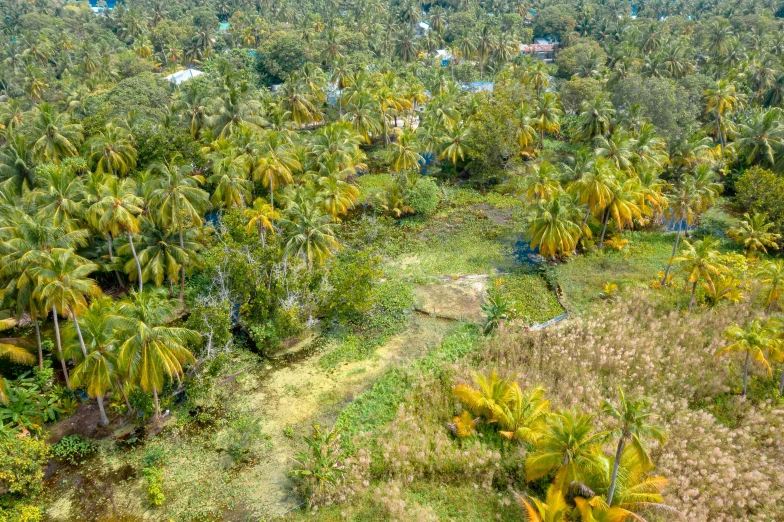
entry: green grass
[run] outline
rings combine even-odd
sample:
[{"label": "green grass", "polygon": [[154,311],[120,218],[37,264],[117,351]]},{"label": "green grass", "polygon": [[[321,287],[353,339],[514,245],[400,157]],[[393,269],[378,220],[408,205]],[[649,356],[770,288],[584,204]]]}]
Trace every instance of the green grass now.
[{"label": "green grass", "polygon": [[[517,522],[523,519],[522,510],[518,503],[512,499],[510,493],[489,492],[483,489],[470,486],[458,486],[426,481],[417,481],[407,485],[400,496],[408,506],[416,504],[429,507],[439,520],[448,520],[454,522],[485,522],[493,520],[504,522]],[[330,521],[341,520],[345,522],[385,522],[389,520],[389,514],[382,505],[375,487],[371,486],[368,490],[354,498],[350,502],[329,506],[314,513],[300,511],[287,516],[286,520]],[[380,489],[385,492],[385,484],[379,484]]]},{"label": "green grass", "polygon": [[536,273],[517,269],[515,272],[495,278],[492,284],[492,288],[508,301],[514,310],[511,318],[521,320],[531,324],[544,322],[563,313],[564,311],[553,292],[548,287],[545,281]]},{"label": "green grass", "polygon": [[422,372],[434,373],[442,372],[447,365],[477,349],[480,333],[475,325],[466,324],[461,326],[443,340],[441,344],[433,348],[422,358],[408,366],[394,367],[385,372],[369,391],[360,396],[340,413],[335,424],[343,433],[343,443],[349,449],[353,449],[351,437],[361,432],[372,432],[394,419],[398,406],[404,399],[413,377]]},{"label": "green grass", "polygon": [[372,201],[375,195],[385,191],[388,186],[393,182],[394,178],[393,174],[366,174],[357,178],[356,181],[360,189],[360,194],[359,201],[363,203],[368,203]]},{"label": "green grass", "polygon": [[660,271],[664,270],[672,250],[674,235],[655,232],[627,232],[623,237],[629,240],[629,244],[620,252],[606,248],[602,251],[595,250],[584,255],[576,256],[549,269],[549,278],[560,285],[563,295],[563,303],[570,312],[581,312],[602,299],[598,296],[606,282],[617,284],[620,291],[635,287],[647,287]]}]

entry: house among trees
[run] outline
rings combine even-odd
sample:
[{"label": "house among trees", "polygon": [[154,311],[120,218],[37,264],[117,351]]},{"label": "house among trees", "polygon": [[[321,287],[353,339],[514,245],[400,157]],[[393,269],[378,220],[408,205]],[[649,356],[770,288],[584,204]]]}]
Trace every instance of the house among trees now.
[{"label": "house among trees", "polygon": [[189,68],[176,72],[164,78],[178,86],[187,81],[203,74],[203,72],[198,70]]},{"label": "house among trees", "polygon": [[536,38],[532,44],[522,44],[520,47],[520,52],[531,55],[535,55],[545,62],[553,62],[555,58],[555,55],[559,45],[558,41],[552,41],[542,38]]}]

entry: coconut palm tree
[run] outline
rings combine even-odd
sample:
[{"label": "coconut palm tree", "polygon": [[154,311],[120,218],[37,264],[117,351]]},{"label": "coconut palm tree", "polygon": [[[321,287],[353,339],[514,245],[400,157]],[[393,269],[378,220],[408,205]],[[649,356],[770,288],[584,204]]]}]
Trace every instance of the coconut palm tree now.
[{"label": "coconut palm tree", "polygon": [[317,105],[318,102],[309,94],[303,91],[296,77],[292,76],[287,81],[280,90],[280,99],[279,104],[281,108],[289,113],[292,120],[296,126],[301,128],[314,123],[319,123],[323,121],[323,115],[320,109]]},{"label": "coconut palm tree", "polygon": [[341,180],[334,176],[325,176],[318,179],[317,184],[317,188],[316,199],[326,213],[332,216],[335,220],[339,221],[338,216],[344,215],[352,208],[359,198],[360,192],[358,187],[350,183]]},{"label": "coconut palm tree", "polygon": [[493,404],[493,415],[501,429],[498,433],[511,440],[517,440],[529,443],[536,443],[545,430],[550,412],[550,401],[543,399],[545,390],[540,387],[530,389],[522,392],[518,384],[514,382],[504,402]]},{"label": "coconut palm tree", "polygon": [[[210,205],[208,193],[199,187],[204,184],[205,180],[201,174],[194,174],[191,166],[179,166],[159,163],[151,165],[150,170],[162,176],[156,180],[155,187],[151,194],[151,203],[156,209],[157,222],[161,226],[176,230],[179,238],[179,249],[185,250],[184,232],[186,228],[201,225],[203,213],[208,209]],[[179,296],[181,303],[184,299],[185,272],[188,258],[186,255],[180,269],[180,283]]]},{"label": "coconut palm tree", "polygon": [[697,285],[700,279],[709,279],[713,276],[726,272],[726,267],[721,264],[719,251],[715,248],[718,244],[717,240],[710,237],[706,237],[693,243],[685,240],[685,251],[679,256],[673,258],[672,262],[680,266],[679,271],[685,274],[687,282],[692,285],[692,289],[689,304],[689,311],[691,311],[695,301]]},{"label": "coconut palm tree", "polygon": [[293,174],[303,167],[294,152],[294,147],[285,132],[269,131],[264,136],[263,144],[258,152],[259,156],[253,170],[252,174],[254,181],[261,182],[264,187],[270,190],[270,205],[274,207],[274,190],[279,187],[285,186],[293,183]]},{"label": "coconut palm tree", "polygon": [[29,199],[38,209],[38,219],[49,219],[56,226],[63,224],[68,224],[73,227],[78,227],[78,220],[84,216],[84,193],[82,179],[75,174],[72,169],[65,166],[49,163],[39,168],[38,173],[39,187],[29,194]]},{"label": "coconut palm tree", "polygon": [[369,144],[372,136],[376,136],[382,131],[382,124],[379,118],[380,107],[377,101],[369,92],[361,91],[350,99],[345,105],[345,111],[342,118],[351,124],[356,132]]},{"label": "coconut palm tree", "polygon": [[768,374],[772,373],[771,367],[766,358],[766,354],[776,342],[771,331],[759,319],[755,319],[744,328],[734,325],[726,330],[725,336],[730,343],[717,351],[715,355],[720,357],[729,353],[742,353],[745,357],[743,373],[743,386],[742,395],[746,397],[749,362],[752,358],[765,368]]},{"label": "coconut palm tree", "polygon": [[284,257],[300,257],[310,273],[314,265],[320,264],[332,256],[341,246],[335,235],[331,216],[323,213],[318,205],[313,201],[305,201],[299,203],[293,202],[289,204],[284,217],[279,222],[285,238]]},{"label": "coconut palm tree", "polygon": [[[16,364],[34,364],[36,359],[34,355],[30,353],[27,349],[19,344],[19,339],[0,338],[0,359],[5,358]],[[0,375],[0,404],[4,404],[8,402],[7,385],[4,378]],[[6,327],[11,326],[11,322],[6,320]]]},{"label": "coconut palm tree", "polygon": [[566,522],[572,510],[567,504],[563,492],[555,484],[551,484],[547,490],[546,497],[544,501],[538,499],[534,497],[525,498],[518,494],[517,495],[518,500],[522,503],[525,508],[528,522]]},{"label": "coconut palm tree", "polygon": [[557,133],[560,128],[560,118],[562,114],[556,94],[551,92],[546,92],[539,97],[534,109],[533,120],[533,126],[540,134],[539,148],[542,149],[545,133]]},{"label": "coconut palm tree", "polygon": [[534,204],[541,200],[549,200],[560,194],[562,190],[559,178],[560,174],[554,165],[547,161],[542,161],[540,164],[530,167],[528,172],[524,177],[522,191],[525,198],[528,202]]},{"label": "coconut palm tree", "polygon": [[602,454],[601,445],[607,438],[608,434],[604,432],[593,432],[593,416],[580,414],[573,411],[564,411],[551,416],[547,427],[536,442],[536,448],[528,455],[525,465],[527,482],[533,481],[556,471],[554,483],[561,491],[566,491],[568,486],[575,481],[580,481],[589,473],[606,468],[607,463]]},{"label": "coconut palm tree", "polygon": [[568,196],[557,196],[549,200],[540,200],[536,207],[534,215],[529,221],[527,235],[531,248],[538,248],[542,256],[554,258],[562,256],[568,256],[573,253],[582,234],[582,230],[578,221],[580,217],[576,215],[576,210]]},{"label": "coconut palm tree", "polygon": [[261,114],[261,107],[257,100],[249,99],[249,86],[242,81],[237,84],[229,85],[216,99],[210,115],[207,119],[207,123],[220,138],[228,138],[242,125],[260,128],[266,123]]},{"label": "coconut palm tree", "polygon": [[493,371],[486,375],[479,373],[472,374],[472,378],[476,388],[466,384],[458,384],[453,389],[453,394],[469,412],[477,416],[483,416],[490,423],[495,423],[498,406],[509,402],[515,392],[511,388],[516,384],[510,379],[501,378],[496,372]]},{"label": "coconut palm tree", "polygon": [[738,137],[733,145],[740,157],[744,158],[746,166],[757,164],[763,167],[771,168],[777,165],[777,157],[784,149],[784,120],[782,110],[776,107],[765,110],[757,110],[751,113],[747,121],[739,123]]},{"label": "coconut palm tree", "polygon": [[32,190],[36,185],[37,178],[32,148],[27,138],[22,134],[8,130],[5,135],[5,143],[0,149],[0,180],[4,187],[9,186],[14,189],[16,195],[22,196],[24,192]]},{"label": "coconut palm tree", "polygon": [[199,333],[186,328],[169,326],[176,306],[175,301],[166,298],[165,290],[154,288],[139,292],[133,292],[117,304],[117,323],[119,344],[118,361],[119,366],[126,369],[130,381],[153,395],[155,407],[154,419],[157,423],[160,419],[159,395],[168,379],[181,379],[184,373],[184,366],[189,363],[194,363],[195,359],[187,347],[187,343],[196,343],[199,339]]},{"label": "coconut palm tree", "polygon": [[112,256],[112,242],[114,237],[126,233],[136,267],[140,292],[143,287],[142,272],[134,244],[133,235],[139,232],[139,222],[138,215],[142,213],[143,199],[136,194],[137,186],[135,180],[129,178],[123,179],[109,178],[103,188],[101,199],[93,206],[97,217],[98,229],[107,234],[110,257]]},{"label": "coconut palm tree", "polygon": [[622,183],[616,183],[612,188],[613,194],[608,205],[605,209],[604,215],[602,232],[600,240],[599,249],[602,249],[607,228],[608,223],[611,218],[620,232],[626,226],[631,228],[635,219],[642,220],[642,211],[637,203],[640,199],[640,194],[639,185],[636,179],[629,179]]},{"label": "coconut palm tree", "polygon": [[528,106],[521,103],[515,111],[515,116],[517,124],[516,137],[517,142],[522,152],[532,147],[534,143],[537,132],[533,124],[532,112]]},{"label": "coconut palm tree", "polygon": [[631,448],[636,451],[639,459],[646,466],[651,462],[645,438],[651,438],[663,443],[665,439],[665,432],[661,427],[648,423],[652,414],[649,409],[650,403],[646,400],[628,400],[623,390],[619,387],[619,403],[618,408],[607,400],[603,400],[602,411],[617,422],[618,426],[613,431],[611,435],[618,438],[618,442],[607,499],[607,505],[613,505],[613,498],[618,477],[619,468],[626,444],[630,444]]},{"label": "coconut palm tree", "polygon": [[474,135],[473,127],[461,122],[455,125],[453,129],[445,129],[441,135],[439,142],[439,159],[448,159],[456,167],[458,159],[463,161],[470,150],[470,141]]},{"label": "coconut palm tree", "polygon": [[[62,353],[62,344],[58,316],[70,317],[77,333],[83,354],[87,354],[77,317],[87,306],[87,298],[101,296],[101,289],[94,280],[87,277],[98,269],[97,265],[76,254],[73,249],[64,249],[56,248],[43,255],[43,262],[32,270],[32,276],[36,281],[37,285],[32,293],[33,298],[39,301],[46,310],[52,309],[58,352],[67,386],[70,388],[68,373]],[[99,399],[99,407],[102,407],[102,399]]]},{"label": "coconut palm tree", "polygon": [[415,134],[409,131],[403,131],[398,137],[394,145],[392,156],[392,164],[395,172],[401,172],[418,169],[420,164],[424,163],[424,159],[419,152],[419,145],[417,140]]},{"label": "coconut palm tree", "polygon": [[708,132],[713,134],[718,140],[721,148],[721,155],[724,156],[724,150],[727,144],[727,140],[728,132],[732,131],[731,122],[726,119],[738,107],[742,100],[734,85],[731,81],[724,79],[717,81],[715,86],[705,92],[707,102],[706,107],[706,112],[714,116],[713,122]]},{"label": "coconut palm tree", "polygon": [[760,250],[768,254],[767,247],[778,249],[778,242],[781,238],[781,235],[770,231],[775,225],[767,221],[767,217],[763,214],[755,213],[752,215],[745,213],[738,226],[728,231],[727,235],[734,241],[744,247],[747,257],[755,257],[757,251]]},{"label": "coconut palm tree", "polygon": [[64,113],[58,113],[55,107],[47,103],[42,103],[33,109],[33,127],[35,132],[33,150],[34,157],[39,161],[60,163],[62,159],[77,155],[77,148],[83,139],[82,128],[79,124],[71,123],[68,115]]},{"label": "coconut palm tree", "polygon": [[606,208],[610,205],[615,193],[615,188],[618,183],[619,173],[614,164],[603,158],[597,158],[589,170],[585,171],[569,188],[569,192],[576,196],[578,204],[588,207],[581,227],[585,229],[590,216],[604,215]]},{"label": "coconut palm tree", "polygon": [[778,306],[781,291],[784,289],[784,260],[772,260],[764,263],[757,274],[761,283],[766,286],[765,297],[765,305],[769,311]]},{"label": "coconut palm tree", "polygon": [[604,136],[609,133],[615,112],[614,108],[608,96],[604,93],[597,96],[593,101],[587,100],[583,102],[579,119],[579,135],[581,139],[588,141],[592,140],[597,137]]},{"label": "coconut palm tree", "polygon": [[134,137],[128,129],[110,122],[87,141],[90,151],[90,159],[98,173],[109,173],[115,176],[123,176],[136,166],[137,151],[134,145]]},{"label": "coconut palm tree", "polygon": [[280,219],[280,214],[268,203],[261,198],[257,198],[251,207],[244,210],[245,217],[249,219],[246,229],[248,234],[257,233],[262,242],[262,246],[265,246],[265,241],[266,231],[274,233],[275,229],[274,225],[274,221]]},{"label": "coconut palm tree", "polygon": [[206,94],[204,91],[203,85],[198,82],[187,82],[180,87],[173,105],[173,110],[181,115],[187,126],[190,133],[193,138],[198,140],[202,129],[208,124],[208,111]]}]

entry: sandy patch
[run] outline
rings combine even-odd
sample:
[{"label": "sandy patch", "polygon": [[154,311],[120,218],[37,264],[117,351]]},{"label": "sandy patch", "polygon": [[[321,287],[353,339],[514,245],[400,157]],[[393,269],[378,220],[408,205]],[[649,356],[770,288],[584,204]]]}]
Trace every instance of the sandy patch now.
[{"label": "sandy patch", "polygon": [[421,311],[444,317],[465,321],[481,322],[484,317],[481,307],[486,291],[489,279],[489,275],[467,275],[454,278],[448,277],[439,277],[437,282],[424,285],[416,285],[414,291],[416,308]]}]

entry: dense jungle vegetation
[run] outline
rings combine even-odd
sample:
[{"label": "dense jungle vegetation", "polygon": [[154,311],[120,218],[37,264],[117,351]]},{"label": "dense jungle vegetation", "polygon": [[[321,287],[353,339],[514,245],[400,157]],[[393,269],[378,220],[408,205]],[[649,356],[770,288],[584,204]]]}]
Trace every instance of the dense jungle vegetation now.
[{"label": "dense jungle vegetation", "polygon": [[508,521],[555,522],[770,521],[784,519],[784,320],[782,313],[784,221],[784,5],[777,0],[439,0],[117,0],[0,0],[0,522],[182,520]]}]

